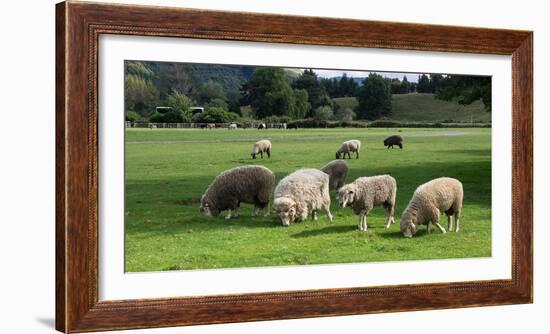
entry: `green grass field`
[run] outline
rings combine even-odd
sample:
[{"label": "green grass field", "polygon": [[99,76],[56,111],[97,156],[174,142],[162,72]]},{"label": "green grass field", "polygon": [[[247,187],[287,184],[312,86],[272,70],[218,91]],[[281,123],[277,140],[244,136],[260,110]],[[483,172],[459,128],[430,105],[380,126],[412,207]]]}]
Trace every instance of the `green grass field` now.
[{"label": "green grass field", "polygon": [[[435,99],[433,94],[414,93],[412,94],[392,94],[392,113],[387,119],[397,120],[403,122],[440,122],[444,121],[453,122],[484,122],[486,123],[491,121],[491,113],[485,111],[482,101],[477,101],[469,105],[462,106],[457,103]],[[346,97],[342,98],[335,98],[334,101],[341,107],[353,109],[358,105],[357,100],[353,97]]]},{"label": "green grass field", "polygon": [[[125,245],[126,268],[128,272],[337,263],[480,257],[491,257],[491,129],[344,129],[256,130],[142,129],[126,129],[126,230]],[[287,174],[301,167],[319,167],[332,160],[341,141],[359,138],[363,143],[360,159],[347,160],[350,168],[348,183],[358,177],[388,173],[396,178],[398,185],[396,213],[396,224],[384,230],[384,210],[376,207],[367,218],[369,229],[366,233],[357,230],[358,217],[349,208],[340,209],[332,192],[334,221],[330,223],[322,213],[318,221],[298,222],[286,228],[277,224],[275,217],[251,217],[252,205],[241,204],[241,218],[226,221],[223,217],[209,218],[202,216],[198,209],[201,195],[217,174],[226,169],[245,164],[262,164],[274,171],[278,181]],[[461,232],[442,234],[434,228],[430,235],[422,228],[415,237],[406,240],[399,231],[399,218],[416,187],[429,180],[441,176],[455,177],[463,182],[465,194]],[[273,143],[272,159],[251,160],[250,152],[253,142],[268,137]],[[382,144],[384,137],[399,132],[405,139],[404,149],[386,149]]]}]

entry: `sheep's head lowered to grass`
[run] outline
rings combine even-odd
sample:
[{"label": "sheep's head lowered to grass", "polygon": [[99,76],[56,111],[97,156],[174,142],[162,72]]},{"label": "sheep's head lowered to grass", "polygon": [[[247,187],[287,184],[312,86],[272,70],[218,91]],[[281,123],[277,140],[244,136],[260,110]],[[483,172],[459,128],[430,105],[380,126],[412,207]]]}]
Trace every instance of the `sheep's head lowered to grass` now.
[{"label": "sheep's head lowered to grass", "polygon": [[354,202],[356,194],[357,193],[356,188],[354,184],[349,184],[342,186],[338,191],[338,199],[340,204],[343,209],[347,206],[345,205],[351,204]]},{"label": "sheep's head lowered to grass", "polygon": [[283,226],[288,226],[293,223],[296,217],[296,203],[291,199],[287,197],[279,197],[274,200],[273,205],[273,209],[276,213],[280,221]]},{"label": "sheep's head lowered to grass", "polygon": [[200,202],[199,211],[206,216],[210,217],[214,217],[218,216],[220,212],[206,199],[204,195],[203,195]]},{"label": "sheep's head lowered to grass", "polygon": [[400,225],[400,229],[403,234],[406,238],[412,238],[413,235],[417,233],[418,229],[418,224],[416,224],[416,220],[414,216],[409,214],[404,214],[401,219]]}]

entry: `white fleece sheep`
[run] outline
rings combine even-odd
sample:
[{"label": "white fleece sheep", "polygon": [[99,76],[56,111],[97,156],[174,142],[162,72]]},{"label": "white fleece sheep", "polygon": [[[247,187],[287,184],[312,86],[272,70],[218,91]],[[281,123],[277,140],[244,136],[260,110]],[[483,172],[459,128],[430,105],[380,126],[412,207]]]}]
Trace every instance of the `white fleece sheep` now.
[{"label": "white fleece sheep", "polygon": [[347,163],[343,160],[334,160],[329,163],[321,168],[319,169],[329,175],[330,181],[329,179],[329,184],[330,190],[334,189],[338,189],[344,185],[348,172],[348,167]]},{"label": "white fleece sheep", "polygon": [[[239,212],[240,203],[249,203],[254,204],[254,215],[256,215],[260,209],[264,209],[265,216],[269,214],[269,202],[275,181],[275,177],[274,173],[264,166],[249,165],[232,168],[219,174],[210,185],[203,195],[200,202],[200,211],[207,216],[218,216],[221,211],[229,210],[226,219],[239,216]],[[236,210],[233,214],[231,210]]]},{"label": "white fleece sheep", "polygon": [[272,143],[268,140],[263,140],[256,142],[253,146],[251,155],[252,159],[256,159],[256,155],[260,154],[261,158],[263,159],[263,153],[266,152],[269,159],[270,157],[272,147]]},{"label": "white fleece sheep", "polygon": [[229,123],[228,129],[231,130],[236,130],[238,127],[236,123],[231,123],[230,125]]},{"label": "white fleece sheep", "polygon": [[440,225],[440,211],[445,212],[448,218],[448,230],[452,231],[452,220],[451,216],[454,216],[456,223],[456,233],[460,228],[460,217],[463,199],[463,187],[461,182],[456,179],[447,177],[441,177],[423,184],[416,189],[407,207],[403,213],[401,219],[401,231],[405,237],[411,237],[417,232],[420,225],[426,225],[426,229],[429,234],[430,230],[429,223],[432,222],[442,233],[446,233],[445,229]]},{"label": "white fleece sheep", "polygon": [[389,228],[390,224],[394,223],[393,213],[394,214],[397,186],[396,180],[391,175],[379,175],[381,176],[363,177],[356,179],[353,183],[347,184],[340,188],[338,192],[338,198],[341,205],[344,209],[350,203],[354,212],[359,215],[359,230],[366,231],[367,227],[366,217],[371,209],[376,206],[382,206],[386,209],[387,217],[385,228]]},{"label": "white fleece sheep", "polygon": [[298,220],[305,220],[311,211],[313,220],[317,220],[317,212],[322,209],[326,211],[327,217],[332,222],[332,215],[330,211],[329,176],[325,173],[317,169],[300,169],[288,175],[279,182],[275,189],[275,194],[272,208],[276,211],[282,225],[287,226]]},{"label": "white fleece sheep", "polygon": [[341,146],[336,153],[336,159],[340,159],[343,153],[343,159],[345,159],[346,153],[351,160],[351,156],[350,153],[355,152],[356,154],[356,159],[360,158],[359,157],[359,154],[361,143],[359,140],[350,140],[343,142]]}]

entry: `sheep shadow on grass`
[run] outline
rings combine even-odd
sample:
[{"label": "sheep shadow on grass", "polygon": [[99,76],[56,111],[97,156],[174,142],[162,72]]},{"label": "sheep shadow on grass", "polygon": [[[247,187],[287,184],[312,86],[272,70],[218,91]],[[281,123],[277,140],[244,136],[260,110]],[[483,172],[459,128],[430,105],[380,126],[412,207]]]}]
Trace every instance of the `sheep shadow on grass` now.
[{"label": "sheep shadow on grass", "polygon": [[315,229],[303,231],[295,234],[291,235],[292,238],[304,238],[336,233],[344,233],[356,230],[358,226],[352,225],[333,225],[329,226],[319,229]]},{"label": "sheep shadow on grass", "polygon": [[[387,231],[389,232],[379,234],[380,237],[390,239],[409,239],[405,237],[401,231],[390,231],[392,232]],[[422,227],[418,231],[411,239],[427,237],[428,236],[431,234],[442,234],[440,233],[442,232],[434,230],[433,226],[430,234],[426,231],[426,229]]]}]

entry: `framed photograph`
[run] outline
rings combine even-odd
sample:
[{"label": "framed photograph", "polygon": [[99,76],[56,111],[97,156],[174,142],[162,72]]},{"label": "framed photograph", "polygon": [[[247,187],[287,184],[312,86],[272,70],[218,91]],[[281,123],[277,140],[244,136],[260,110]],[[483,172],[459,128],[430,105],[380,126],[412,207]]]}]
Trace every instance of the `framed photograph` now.
[{"label": "framed photograph", "polygon": [[66,1],[56,6],[56,330],[67,332],[111,330],[529,303],[533,301],[532,200],[532,116],[533,86],[532,31],[523,31],[275,15]]}]

